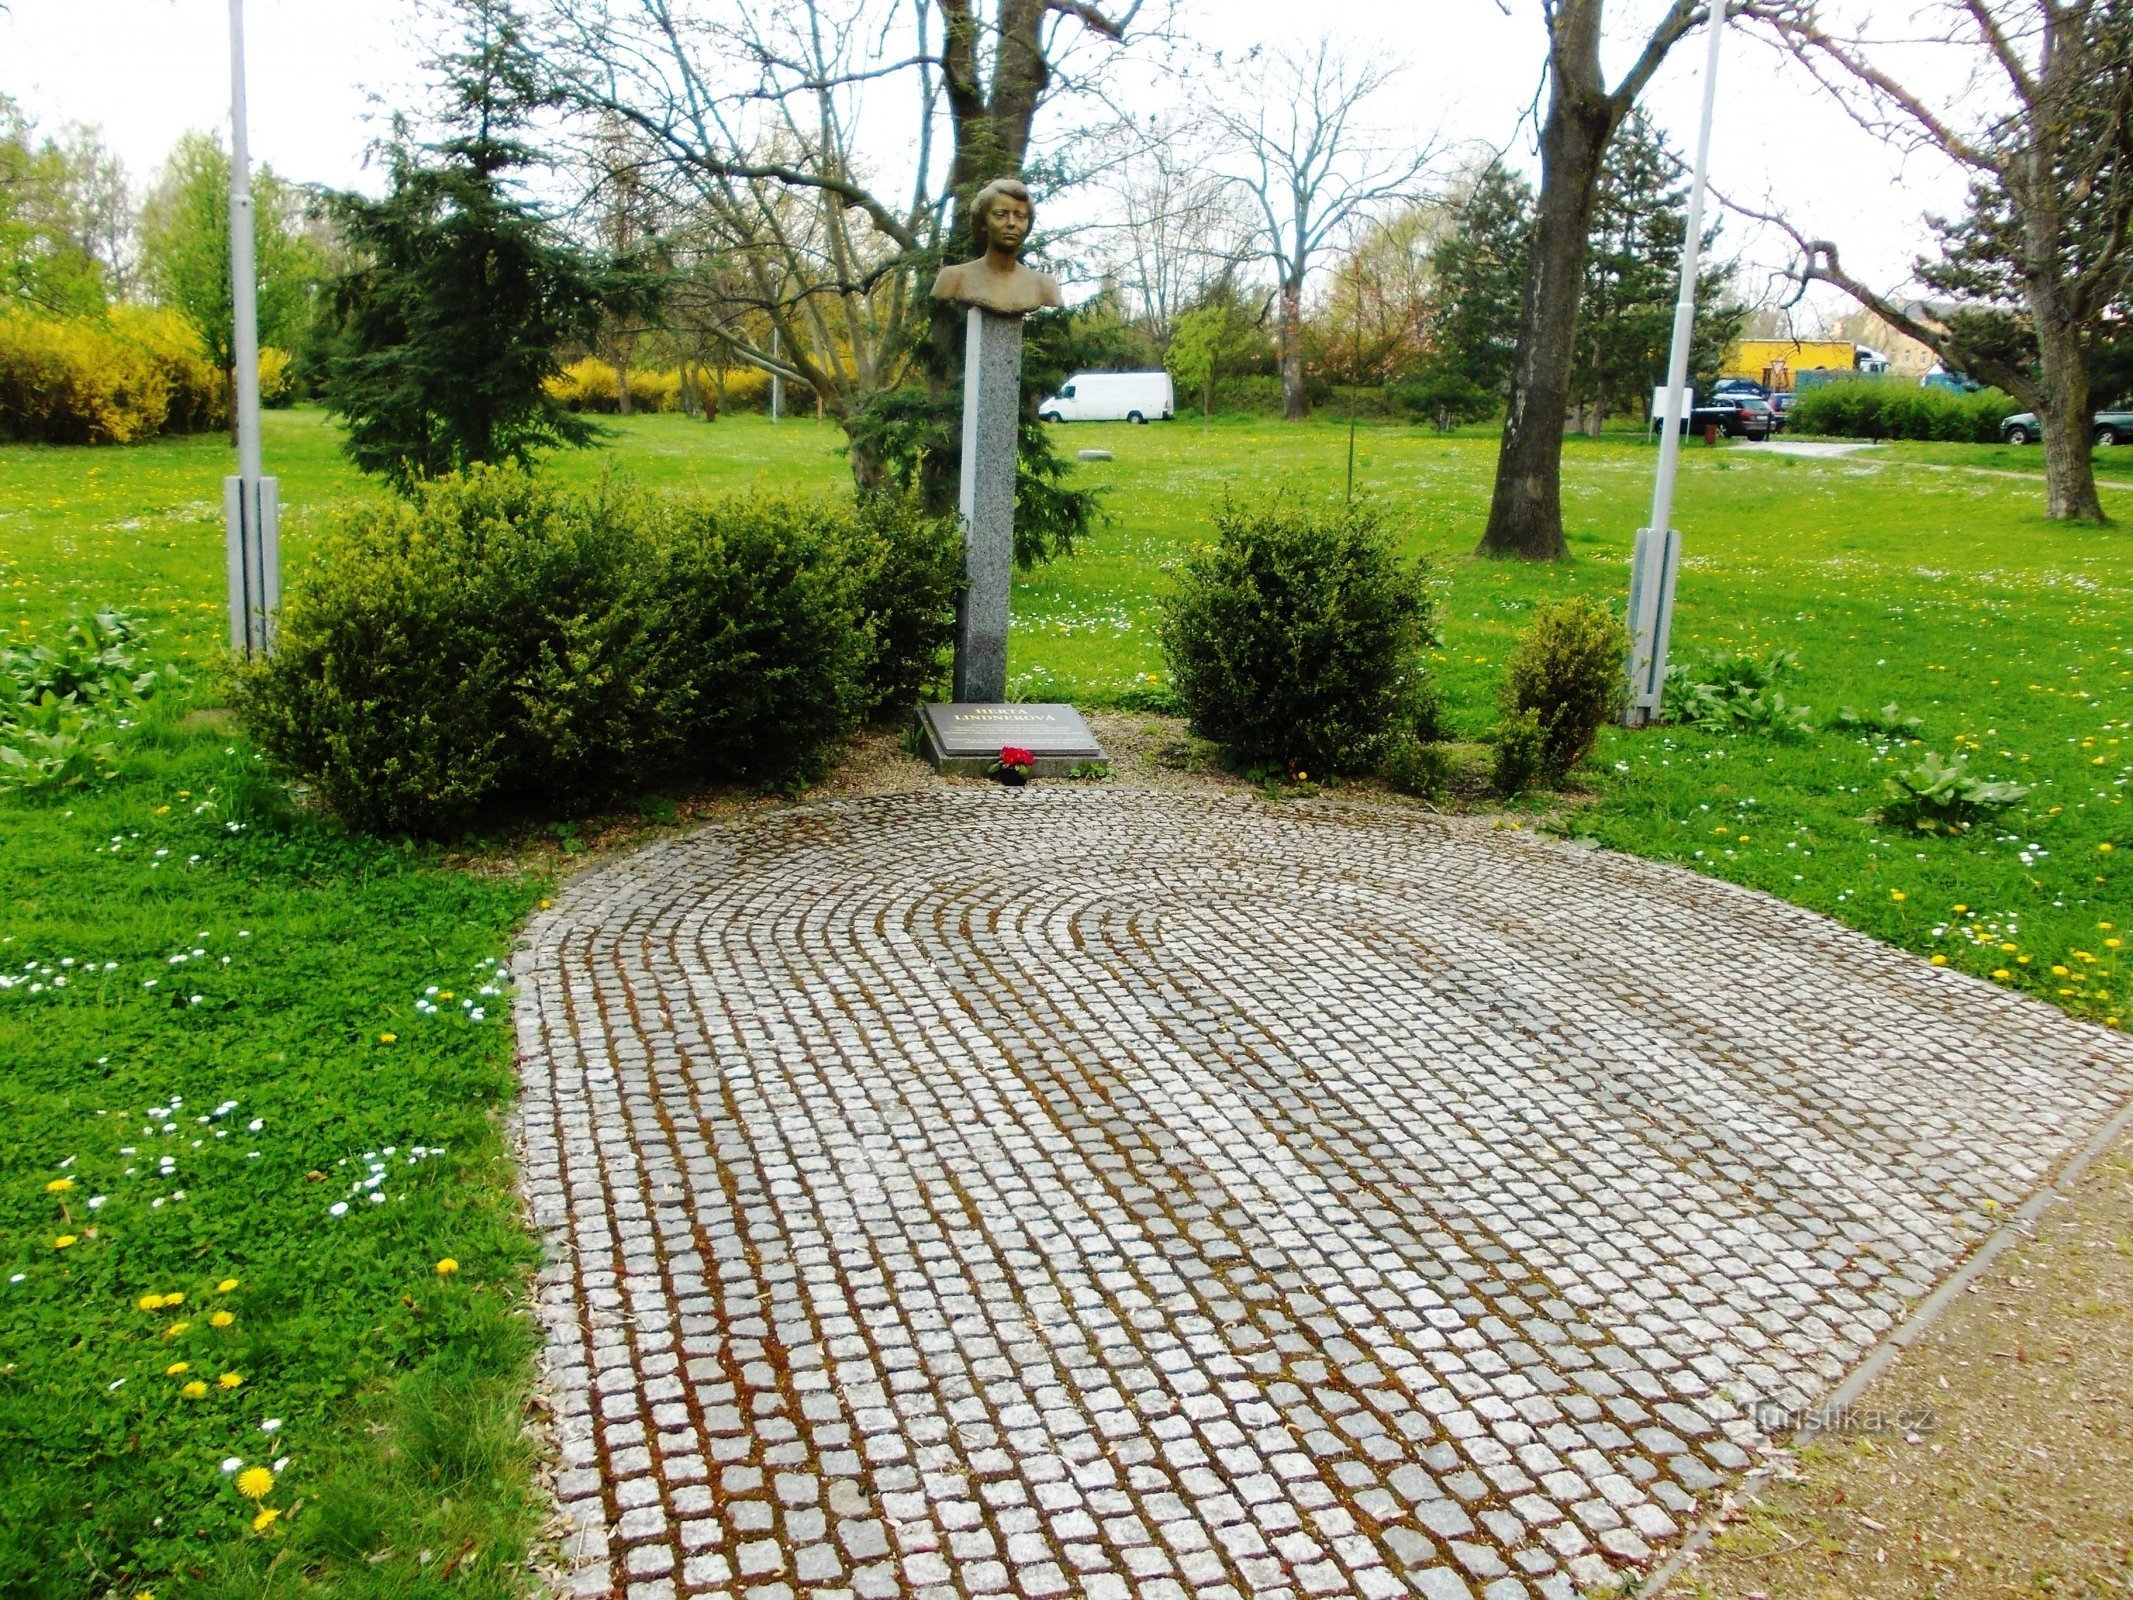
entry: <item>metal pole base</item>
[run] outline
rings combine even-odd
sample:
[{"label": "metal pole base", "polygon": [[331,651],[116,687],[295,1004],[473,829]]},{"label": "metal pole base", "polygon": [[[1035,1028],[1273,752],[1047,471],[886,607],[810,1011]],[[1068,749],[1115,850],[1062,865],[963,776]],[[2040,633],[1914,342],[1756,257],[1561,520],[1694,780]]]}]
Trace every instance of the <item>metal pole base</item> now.
[{"label": "metal pole base", "polygon": [[1679,531],[1669,529],[1663,539],[1654,539],[1649,527],[1637,532],[1629,599],[1629,623],[1633,639],[1626,669],[1632,694],[1622,720],[1626,727],[1642,727],[1661,721],[1669,639],[1680,548]]},{"label": "metal pole base", "polygon": [[279,604],[278,512],[278,480],[272,477],[244,478],[232,475],[224,480],[231,648],[248,659],[264,654],[270,646],[274,614]]}]

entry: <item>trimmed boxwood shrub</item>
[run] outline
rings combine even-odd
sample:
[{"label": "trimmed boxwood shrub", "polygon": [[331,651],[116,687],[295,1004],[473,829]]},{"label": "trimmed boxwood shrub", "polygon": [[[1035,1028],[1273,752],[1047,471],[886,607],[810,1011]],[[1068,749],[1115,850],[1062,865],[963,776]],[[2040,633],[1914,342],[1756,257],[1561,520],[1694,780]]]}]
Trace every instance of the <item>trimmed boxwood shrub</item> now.
[{"label": "trimmed boxwood shrub", "polygon": [[684,501],[666,507],[635,589],[633,607],[640,628],[641,726],[655,744],[651,760],[659,770],[724,779],[786,780],[813,777],[835,743],[852,730],[864,709],[872,646],[860,607],[857,578],[844,559],[842,540],[850,512],[831,503],[760,495],[743,499]]},{"label": "trimmed boxwood shrub", "polygon": [[1508,656],[1499,690],[1500,722],[1497,739],[1497,785],[1504,793],[1514,793],[1537,775],[1557,783],[1594,748],[1602,726],[1622,713],[1629,698],[1625,664],[1630,642],[1624,623],[1608,608],[1583,597],[1541,606]]},{"label": "trimmed boxwood shrub", "polygon": [[954,536],[895,499],[864,507],[817,498],[656,496],[612,477],[589,489],[561,489],[518,467],[477,469],[423,485],[411,501],[368,505],[343,519],[289,588],[273,653],[238,676],[237,703],[260,746],[353,824],[379,832],[450,833],[489,811],[567,815],[649,782],[696,777],[786,783],[811,777],[864,714],[932,681],[953,620]]},{"label": "trimmed boxwood shrub", "polygon": [[1433,642],[1433,607],[1420,563],[1402,563],[1374,507],[1321,506],[1278,498],[1248,506],[1226,505],[1216,518],[1217,541],[1191,556],[1163,610],[1159,633],[1176,693],[1196,733],[1221,745],[1235,762],[1334,775],[1372,770],[1395,735],[1406,731],[1425,684],[1422,651]]}]

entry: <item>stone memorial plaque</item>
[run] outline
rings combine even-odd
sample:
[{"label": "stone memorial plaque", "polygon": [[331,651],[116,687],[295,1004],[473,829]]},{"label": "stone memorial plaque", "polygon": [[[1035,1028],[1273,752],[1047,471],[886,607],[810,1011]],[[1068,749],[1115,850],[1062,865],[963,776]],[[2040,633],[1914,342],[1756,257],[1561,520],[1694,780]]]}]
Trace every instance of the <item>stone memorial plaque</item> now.
[{"label": "stone memorial plaque", "polygon": [[919,721],[925,756],[945,775],[985,776],[1004,745],[1027,749],[1034,758],[1033,776],[1067,776],[1077,764],[1107,759],[1081,715],[1070,705],[1002,702],[928,704],[920,708]]}]

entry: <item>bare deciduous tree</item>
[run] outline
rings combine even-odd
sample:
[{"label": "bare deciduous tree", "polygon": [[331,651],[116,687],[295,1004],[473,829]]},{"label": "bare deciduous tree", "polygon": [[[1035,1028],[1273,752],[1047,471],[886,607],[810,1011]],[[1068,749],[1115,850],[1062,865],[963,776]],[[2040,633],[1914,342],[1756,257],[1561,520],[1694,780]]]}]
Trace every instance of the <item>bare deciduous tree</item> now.
[{"label": "bare deciduous tree", "polygon": [[1534,560],[1565,559],[1560,498],[1562,435],[1569,399],[1576,326],[1597,188],[1609,142],[1671,49],[1706,19],[1703,0],[1672,0],[1624,74],[1609,87],[1600,62],[1604,0],[1542,0],[1548,43],[1549,104],[1540,131],[1541,177],[1505,425],[1488,522],[1478,553]]},{"label": "bare deciduous tree", "polygon": [[[953,370],[938,345],[958,339],[960,324],[920,305],[925,269],[961,242],[961,205],[988,179],[1022,169],[1038,114],[1080,39],[1121,40],[1147,0],[995,0],[989,14],[966,0],[537,0],[549,54],[572,107],[626,123],[654,156],[653,174],[676,206],[694,213],[743,300],[724,336],[741,360],[809,385],[830,415],[849,426],[871,397],[906,380],[916,363]],[[854,475],[869,482],[879,466],[855,440]]]},{"label": "bare deciduous tree", "polygon": [[1166,346],[1177,318],[1198,303],[1250,255],[1251,220],[1239,211],[1235,186],[1210,169],[1208,152],[1174,126],[1144,126],[1130,130],[1131,141],[1108,184],[1114,218],[1102,249],[1112,277],[1123,293],[1132,316],[1159,346]]},{"label": "bare deciduous tree", "polygon": [[1327,39],[1303,53],[1274,55],[1254,63],[1252,86],[1214,113],[1239,164],[1234,180],[1250,198],[1261,256],[1274,268],[1279,304],[1278,325],[1285,417],[1294,420],[1306,415],[1302,304],[1307,282],[1322,251],[1384,203],[1415,197],[1437,151],[1434,140],[1417,149],[1396,150],[1361,119],[1367,105],[1394,81],[1398,68],[1384,61],[1354,62]]},{"label": "bare deciduous tree", "polygon": [[1808,237],[1783,218],[1745,212],[1785,229],[1803,252],[1802,277],[1836,285],[1894,327],[1927,345],[1950,367],[1991,381],[2033,408],[2042,427],[2049,517],[2105,521],[2092,470],[2088,347],[2123,318],[2133,263],[2133,9],[2121,0],[1949,0],[1935,8],[1945,24],[1920,41],[1959,50],[1971,69],[1952,90],[1935,96],[1899,77],[1894,52],[1859,32],[1832,31],[1810,0],[1760,0],[1756,12],[1772,34],[1863,127],[1896,145],[1937,150],[1970,174],[1968,214],[1939,222],[1942,258],[1917,264],[1920,278],[1956,299],[1942,308],[1877,290],[1843,268],[1835,242]]}]

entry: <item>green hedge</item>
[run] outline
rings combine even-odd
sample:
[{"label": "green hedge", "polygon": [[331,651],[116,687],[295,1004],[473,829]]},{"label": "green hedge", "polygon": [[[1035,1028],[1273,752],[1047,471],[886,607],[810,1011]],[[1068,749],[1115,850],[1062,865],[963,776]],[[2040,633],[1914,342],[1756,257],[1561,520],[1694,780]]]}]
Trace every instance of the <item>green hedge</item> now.
[{"label": "green hedge", "polygon": [[238,678],[238,705],[261,747],[355,825],[378,831],[446,834],[491,811],[568,815],[649,782],[708,778],[785,784],[815,776],[839,742],[869,713],[907,708],[934,679],[951,630],[959,551],[952,528],[890,498],[867,505],[789,496],[656,496],[612,477],[589,490],[562,489],[520,469],[483,469],[425,484],[414,501],[368,506],[344,519],[289,588],[274,654]]},{"label": "green hedge", "polygon": [[1792,432],[1848,438],[1998,443],[2002,421],[2022,408],[2003,392],[1989,388],[1965,395],[1944,389],[1919,387],[1913,380],[1894,377],[1844,378],[1800,393],[1787,419]]}]

